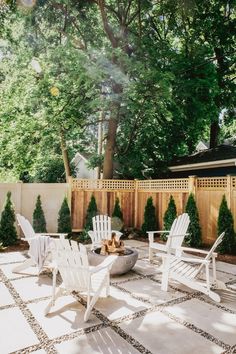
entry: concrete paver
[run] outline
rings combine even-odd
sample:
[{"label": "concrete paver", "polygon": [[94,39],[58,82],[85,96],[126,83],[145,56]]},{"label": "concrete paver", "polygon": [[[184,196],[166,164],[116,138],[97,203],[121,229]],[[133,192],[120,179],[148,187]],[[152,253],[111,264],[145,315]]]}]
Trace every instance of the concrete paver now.
[{"label": "concrete paver", "polygon": [[99,298],[88,322],[84,323],[85,301],[79,301],[76,296],[67,296],[59,298],[48,316],[44,317],[44,310],[51,297],[52,287],[52,278],[50,274],[35,275],[35,268],[27,269],[27,273],[15,274],[11,271],[17,262],[22,262],[26,257],[19,252],[5,253],[0,253],[0,354],[7,354],[13,352],[43,354],[47,353],[90,354],[136,354],[140,352],[148,354],[214,354],[233,353],[236,346],[236,266],[218,262],[218,278],[228,283],[228,287],[233,290],[232,294],[221,292],[222,300],[221,304],[216,304],[207,297],[176,282],[171,281],[168,293],[161,291],[160,281],[161,281],[160,263],[148,263],[148,243],[130,240],[126,243],[128,247],[135,247],[139,253],[139,259],[133,269],[125,275],[111,277],[111,296],[107,298]]}]

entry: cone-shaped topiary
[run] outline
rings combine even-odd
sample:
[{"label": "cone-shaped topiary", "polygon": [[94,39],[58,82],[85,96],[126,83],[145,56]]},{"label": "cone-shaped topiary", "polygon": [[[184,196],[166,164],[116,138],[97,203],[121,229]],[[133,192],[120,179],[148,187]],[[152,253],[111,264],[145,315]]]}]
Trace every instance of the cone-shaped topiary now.
[{"label": "cone-shaped topiary", "polygon": [[115,202],[114,209],[112,215],[112,217],[117,217],[122,220],[123,220],[123,214],[121,210],[121,208],[119,202],[119,198],[117,197]]},{"label": "cone-shaped topiary", "polygon": [[47,232],[46,227],[46,223],[45,216],[43,211],[42,206],[40,195],[38,195],[35,208],[33,214],[33,227],[35,232],[38,233],[45,233]]},{"label": "cone-shaped topiary", "polygon": [[3,247],[12,245],[16,244],[17,240],[17,232],[14,224],[16,219],[15,218],[15,214],[13,206],[11,200],[11,192],[8,192],[4,209],[1,215],[0,226],[0,243],[1,243]]},{"label": "cone-shaped topiary", "polygon": [[145,205],[144,219],[144,223],[142,224],[142,228],[141,228],[143,233],[146,234],[147,231],[153,231],[157,229],[157,224],[155,212],[155,206],[153,205],[153,201],[152,197],[149,197],[147,200],[146,207]]},{"label": "cone-shaped topiary", "polygon": [[201,240],[201,230],[199,222],[199,215],[194,197],[195,196],[191,193],[188,198],[187,204],[186,205],[185,212],[189,214],[190,222],[189,227],[187,232],[189,235],[185,237],[185,242],[191,246],[192,247],[197,247],[201,246],[202,241]]},{"label": "cone-shaped topiary", "polygon": [[68,205],[67,198],[65,197],[62,203],[61,207],[59,211],[58,218],[58,233],[71,233],[72,231],[71,219],[69,206]]},{"label": "cone-shaped topiary", "polygon": [[232,254],[236,253],[235,250],[235,242],[234,223],[232,213],[228,207],[225,195],[224,195],[220,206],[218,220],[217,224],[218,232],[218,236],[223,232],[225,232],[225,236],[224,236],[223,240],[217,249],[218,252],[223,254],[225,253]]},{"label": "cone-shaped topiary", "polygon": [[98,211],[95,197],[92,194],[88,207],[86,216],[85,225],[85,229],[88,230],[92,230],[93,228],[92,222],[92,218],[97,215]]},{"label": "cone-shaped topiary", "polygon": [[[173,222],[177,216],[177,214],[176,205],[173,197],[171,194],[167,209],[164,215],[163,222],[164,220],[164,230],[165,230],[169,231],[171,228]],[[167,240],[167,235],[169,235],[164,233],[162,234],[161,235],[161,239],[165,241]]]}]

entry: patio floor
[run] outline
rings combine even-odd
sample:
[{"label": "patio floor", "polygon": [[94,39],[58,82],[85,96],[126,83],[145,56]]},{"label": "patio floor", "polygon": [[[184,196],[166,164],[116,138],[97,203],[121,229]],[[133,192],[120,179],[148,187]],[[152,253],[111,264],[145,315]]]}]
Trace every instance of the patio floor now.
[{"label": "patio floor", "polygon": [[217,262],[218,278],[225,281],[229,289],[235,290],[235,295],[229,298],[225,292],[220,304],[212,302],[206,296],[173,282],[168,293],[161,291],[160,284],[160,273],[157,265],[150,264],[147,259],[148,249],[147,244],[138,241],[128,240],[125,245],[138,249],[139,258],[133,270],[123,276],[111,277],[111,295],[108,299],[100,298],[96,304],[89,321],[84,324],[83,319],[85,301],[77,296],[71,296],[60,298],[48,317],[44,317],[43,311],[51,296],[51,275],[46,273],[36,277],[34,268],[27,270],[27,274],[14,274],[10,271],[16,263],[25,259],[23,253],[0,253],[0,353],[33,353],[42,354],[46,353],[87,354],[101,353],[108,354],[133,354],[140,353],[173,354],[216,354],[220,353],[229,354],[236,353],[236,265],[227,264],[222,262]]}]

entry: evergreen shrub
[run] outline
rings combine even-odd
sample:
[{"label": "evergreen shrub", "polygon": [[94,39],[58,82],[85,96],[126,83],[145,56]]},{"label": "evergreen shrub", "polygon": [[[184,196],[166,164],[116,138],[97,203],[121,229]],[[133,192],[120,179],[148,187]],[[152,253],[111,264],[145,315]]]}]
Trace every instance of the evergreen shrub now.
[{"label": "evergreen shrub", "polygon": [[33,214],[33,227],[35,232],[38,233],[47,233],[45,216],[43,211],[42,206],[40,195],[38,195],[35,207]]},{"label": "evergreen shrub", "polygon": [[85,229],[88,231],[93,229],[92,218],[98,214],[98,211],[95,197],[92,194],[87,210],[85,224]]},{"label": "evergreen shrub", "polygon": [[4,248],[5,246],[9,246],[13,245],[17,243],[17,232],[14,224],[16,220],[13,205],[11,201],[11,192],[8,192],[4,208],[1,215],[0,226],[0,239],[1,247]]},{"label": "evergreen shrub", "polygon": [[195,199],[194,200],[194,195],[191,193],[188,198],[187,204],[186,205],[185,212],[188,213],[190,219],[190,223],[187,232],[189,235],[185,237],[185,242],[191,246],[192,247],[200,247],[202,242],[201,237],[201,230],[199,222],[199,215]]},{"label": "evergreen shrub", "polygon": [[119,201],[119,198],[117,197],[115,202],[114,209],[112,215],[112,217],[116,217],[122,220],[123,220],[123,213],[122,213]]},{"label": "evergreen shrub", "polygon": [[61,207],[59,211],[58,218],[58,233],[68,233],[68,234],[72,232],[72,228],[70,211],[67,200],[67,198],[65,197],[62,203]]},{"label": "evergreen shrub", "polygon": [[149,197],[146,204],[144,214],[144,223],[143,223],[141,228],[143,233],[146,234],[147,231],[155,231],[157,228],[157,223],[155,211],[155,206],[153,205],[153,201],[152,197]]},{"label": "evergreen shrub", "polygon": [[225,232],[225,235],[220,245],[218,246],[217,250],[219,253],[226,254],[224,253],[232,254],[236,254],[236,245],[234,229],[234,222],[232,213],[228,207],[225,195],[224,195],[220,206],[217,224],[218,233],[218,237],[222,232]]},{"label": "evergreen shrub", "polygon": [[[167,209],[164,215],[163,222],[164,220],[164,230],[165,230],[169,231],[171,228],[173,222],[177,216],[177,214],[176,205],[173,197],[171,194]],[[161,235],[161,239],[164,241],[168,240],[167,239],[167,235],[169,234],[164,233],[162,234]]]}]

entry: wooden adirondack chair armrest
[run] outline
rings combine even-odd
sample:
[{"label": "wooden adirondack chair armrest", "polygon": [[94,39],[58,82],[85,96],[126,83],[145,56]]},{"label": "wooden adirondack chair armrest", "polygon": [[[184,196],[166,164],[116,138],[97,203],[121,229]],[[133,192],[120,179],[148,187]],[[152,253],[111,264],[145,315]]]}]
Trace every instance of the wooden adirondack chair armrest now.
[{"label": "wooden adirondack chair armrest", "polygon": [[147,231],[148,236],[150,244],[151,243],[155,242],[154,241],[154,234],[160,233],[159,234],[165,233],[169,233],[171,231],[156,230],[158,231]]},{"label": "wooden adirondack chair armrest", "polygon": [[64,237],[68,235],[68,233],[35,233],[35,235],[40,236],[53,236],[51,237],[56,236],[60,236],[58,237],[63,236]]},{"label": "wooden adirondack chair armrest", "polygon": [[95,238],[94,237],[94,231],[90,230],[89,232],[88,230],[88,234],[91,239]]},{"label": "wooden adirondack chair armrest", "polygon": [[112,266],[113,263],[118,257],[119,256],[111,255],[107,257],[102,263],[97,266],[93,267],[90,267],[89,272],[91,273],[95,273],[100,271],[104,269],[107,269]]},{"label": "wooden adirondack chair armrest", "polygon": [[[189,233],[186,233],[182,234],[172,235],[170,236],[174,238],[181,237],[189,235]],[[169,236],[170,235],[165,236],[168,238]],[[180,248],[182,248],[181,246]],[[177,248],[177,247],[176,246],[176,248]]]},{"label": "wooden adirondack chair armrest", "polygon": [[159,230],[155,231],[147,231],[148,234],[154,233],[152,234],[159,233],[168,233],[171,231],[169,230]]},{"label": "wooden adirondack chair armrest", "polygon": [[177,258],[185,262],[200,264],[210,264],[210,260],[200,259],[185,257],[179,257]]},{"label": "wooden adirondack chair armrest", "polygon": [[28,242],[29,241],[38,239],[38,237],[32,237],[28,238],[27,236],[27,238],[25,237],[21,239],[24,240]]},{"label": "wooden adirondack chair armrest", "polygon": [[[210,252],[208,251],[207,251],[199,249],[187,247],[183,247],[179,246],[181,247],[176,247],[176,249],[184,251],[189,251],[195,253],[200,253],[206,255]],[[213,252],[212,255],[213,257],[217,257],[218,253],[217,252]]]}]

